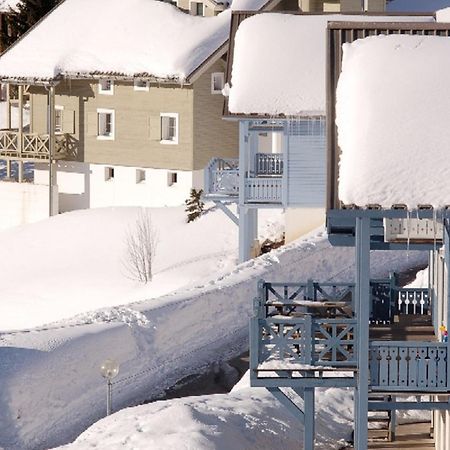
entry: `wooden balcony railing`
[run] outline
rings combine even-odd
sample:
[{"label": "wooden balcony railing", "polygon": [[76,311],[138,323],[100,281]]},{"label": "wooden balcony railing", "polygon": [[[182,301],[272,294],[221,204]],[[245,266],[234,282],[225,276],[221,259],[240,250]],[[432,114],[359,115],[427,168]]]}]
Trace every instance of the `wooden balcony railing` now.
[{"label": "wooden balcony railing", "polygon": [[257,153],[255,157],[255,176],[282,176],[283,172],[283,154],[261,153]]},{"label": "wooden balcony railing", "polygon": [[411,391],[422,392],[445,391],[449,390],[448,373],[449,362],[448,357],[448,344],[435,342],[389,341],[371,341],[369,351],[370,385],[373,390],[388,391]]},{"label": "wooden balcony railing", "polygon": [[257,177],[249,177],[245,179],[245,199],[247,203],[282,203],[283,195],[283,182],[282,178],[268,177],[269,178]]},{"label": "wooden balcony railing", "polygon": [[[20,133],[18,131],[6,130],[0,130],[0,157],[6,157],[31,160],[49,160],[50,137],[48,134]],[[55,152],[52,159],[63,159],[69,154],[73,143],[73,137],[69,134],[57,134],[55,137]]]},{"label": "wooden balcony railing", "polygon": [[239,194],[239,159],[231,159],[213,158],[210,162],[205,171],[205,193],[208,195],[219,195],[237,197]]}]

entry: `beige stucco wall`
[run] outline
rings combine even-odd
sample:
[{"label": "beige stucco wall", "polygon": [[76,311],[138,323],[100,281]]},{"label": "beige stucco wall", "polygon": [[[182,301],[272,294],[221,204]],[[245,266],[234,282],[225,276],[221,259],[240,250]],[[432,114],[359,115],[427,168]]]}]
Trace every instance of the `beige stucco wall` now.
[{"label": "beige stucco wall", "polygon": [[194,169],[201,169],[205,167],[211,158],[218,156],[226,158],[238,158],[239,151],[238,147],[239,137],[239,132],[238,123],[234,121],[226,121],[222,119],[224,99],[221,94],[211,94],[211,74],[215,72],[225,72],[225,61],[219,60],[203,74],[201,78],[194,83]]},{"label": "beige stucco wall", "polygon": [[[114,82],[114,95],[98,94],[98,83],[93,81],[75,81],[62,83],[57,87],[55,104],[64,107],[64,115],[72,114],[75,122],[74,136],[77,143],[77,160],[92,163],[179,170],[203,169],[213,156],[229,157],[238,155],[238,124],[222,121],[223,96],[211,94],[211,72],[225,72],[224,63],[220,61],[215,64],[192,85],[183,87],[178,85],[164,86],[151,85],[149,91],[136,91],[132,83]],[[47,93],[34,87],[32,102],[32,123],[33,133],[47,133]],[[179,117],[178,144],[161,144],[160,113],[177,113]],[[115,140],[102,140],[97,138],[97,108],[115,110]]]},{"label": "beige stucco wall", "polygon": [[[299,0],[299,5],[303,12],[323,12],[321,11],[330,12],[356,12],[361,11],[361,0]],[[385,0],[368,0],[368,11],[375,12],[380,12],[385,11]]]},{"label": "beige stucco wall", "polygon": [[287,208],[285,214],[285,235],[286,243],[292,242],[292,241],[324,224],[325,222],[325,208]]}]

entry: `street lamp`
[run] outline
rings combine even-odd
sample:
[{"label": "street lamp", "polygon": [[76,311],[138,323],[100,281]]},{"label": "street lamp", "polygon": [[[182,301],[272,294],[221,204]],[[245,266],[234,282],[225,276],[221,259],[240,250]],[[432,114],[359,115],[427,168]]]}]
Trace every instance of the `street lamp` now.
[{"label": "street lamp", "polygon": [[107,380],[107,404],[106,402],[107,415],[110,415],[112,410],[112,382],[111,380],[117,376],[119,372],[119,363],[112,359],[107,359],[101,364],[100,370],[102,377]]}]

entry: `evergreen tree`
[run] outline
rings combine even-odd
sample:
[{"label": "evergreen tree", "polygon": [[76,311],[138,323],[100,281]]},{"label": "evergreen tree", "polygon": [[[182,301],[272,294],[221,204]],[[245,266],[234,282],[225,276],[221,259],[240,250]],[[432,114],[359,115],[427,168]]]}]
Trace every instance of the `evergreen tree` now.
[{"label": "evergreen tree", "polygon": [[188,213],[188,217],[187,222],[189,223],[195,220],[203,213],[204,207],[204,203],[202,199],[203,190],[197,190],[192,187],[190,194],[190,198],[185,201],[186,205],[185,211]]},{"label": "evergreen tree", "polygon": [[61,0],[20,0],[15,10],[11,9],[9,22],[7,27],[4,29],[2,38],[7,47],[12,44],[14,41],[25,33],[36,23],[56,6],[60,3]]}]

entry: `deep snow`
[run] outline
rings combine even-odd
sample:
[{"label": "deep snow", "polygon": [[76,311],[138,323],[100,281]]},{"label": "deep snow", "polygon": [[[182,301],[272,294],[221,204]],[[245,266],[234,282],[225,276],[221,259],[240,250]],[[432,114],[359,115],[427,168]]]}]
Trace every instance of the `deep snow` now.
[{"label": "deep snow", "polygon": [[[235,39],[231,83],[231,87],[227,89],[229,97],[229,109],[231,113],[279,115],[296,116],[315,114],[325,115],[326,105],[326,28],[329,21],[360,21],[381,22],[395,20],[388,16],[328,15],[259,14],[243,21],[239,26]],[[408,21],[433,22],[433,17],[418,16],[412,17],[396,16],[395,21],[400,22]]]},{"label": "deep snow", "polygon": [[[322,280],[354,280],[354,250],[350,248],[332,248],[322,230],[278,250],[246,263],[223,270],[216,276],[210,273],[209,280],[178,292],[161,297],[118,307],[109,307],[36,329],[1,334],[0,343],[0,375],[3,385],[0,395],[0,446],[9,449],[40,449],[69,442],[105,414],[105,384],[99,373],[100,363],[107,358],[116,358],[121,364],[121,371],[114,388],[114,407],[120,408],[142,402],[142,398],[153,398],[185,376],[201,371],[205,365],[236,355],[247,349],[248,319],[252,312],[252,299],[255,295],[257,281],[261,278],[280,281],[301,281],[311,277]],[[87,221],[91,226],[84,226],[80,215],[77,220],[80,224],[78,235],[63,228],[59,232],[65,236],[65,246],[58,251],[68,256],[69,263],[60,268],[54,265],[55,273],[53,280],[60,291],[60,300],[68,303],[76,301],[74,282],[63,281],[79,279],[80,286],[94,282],[97,272],[88,274],[84,266],[93,268],[98,257],[79,248],[81,239],[93,234],[95,240],[99,235],[92,225],[102,230],[115,230],[113,221]],[[399,270],[425,263],[428,255],[411,252],[407,258],[405,252],[374,252],[372,276],[385,276],[389,270]],[[39,248],[35,255],[46,255],[27,267],[36,271],[47,259],[50,264],[56,250],[47,255]],[[51,237],[44,227],[52,228],[52,224],[64,220],[65,216],[29,226]],[[111,264],[108,246],[96,245],[96,254],[106,253],[100,263]],[[83,253],[85,264],[70,265],[70,258],[79,258]],[[110,281],[114,287],[116,272],[112,271]],[[206,237],[199,223],[196,233]],[[28,247],[33,250],[34,241],[28,240]],[[50,286],[51,277],[41,287]],[[178,273],[174,270],[171,278],[176,279]],[[14,231],[20,236],[24,229]],[[13,238],[12,231],[5,243]],[[215,220],[207,215],[204,220]]]},{"label": "deep snow", "polygon": [[[180,289],[185,289],[204,284],[234,269],[236,263],[238,239],[236,225],[219,210],[209,204],[207,213],[196,221],[186,225],[186,214],[183,207],[148,209],[156,236],[157,243],[154,261],[154,277],[151,283],[144,285],[132,279],[126,263],[126,234],[134,228],[140,209],[132,207],[81,210],[59,215],[49,220],[4,231],[0,235],[0,245],[3,254],[8,256],[0,259],[0,270],[2,277],[0,288],[0,331],[33,327],[105,307],[117,306],[139,300],[161,296]],[[260,215],[260,239],[281,237],[284,227],[284,216],[280,210],[267,210]]]},{"label": "deep snow", "polygon": [[[107,73],[130,76],[153,77],[159,79],[172,79],[182,82],[204,61],[227,41],[231,14],[230,8],[214,17],[190,16],[167,2],[151,0],[127,0],[126,7],[123,0],[66,0],[44,20],[0,58],[0,75],[5,78],[35,79],[48,80],[62,75],[73,76]],[[246,0],[244,5],[249,9],[258,9],[266,3],[262,0]],[[239,8],[240,0],[232,8]]]},{"label": "deep snow", "polygon": [[[339,177],[339,198],[346,204],[366,205],[377,204],[388,208],[395,204],[406,204],[411,210],[420,205],[431,205],[437,208],[450,204],[450,193],[447,184],[441,182],[450,177],[450,168],[447,149],[450,141],[450,130],[447,125],[450,119],[450,97],[446,95],[448,78],[446,74],[450,68],[447,56],[450,51],[450,39],[446,37],[431,36],[381,35],[358,40],[350,44],[344,44],[343,65],[337,89],[336,121],[338,128],[338,139],[341,150]],[[424,182],[422,176],[411,176],[418,173],[433,175]]]}]

